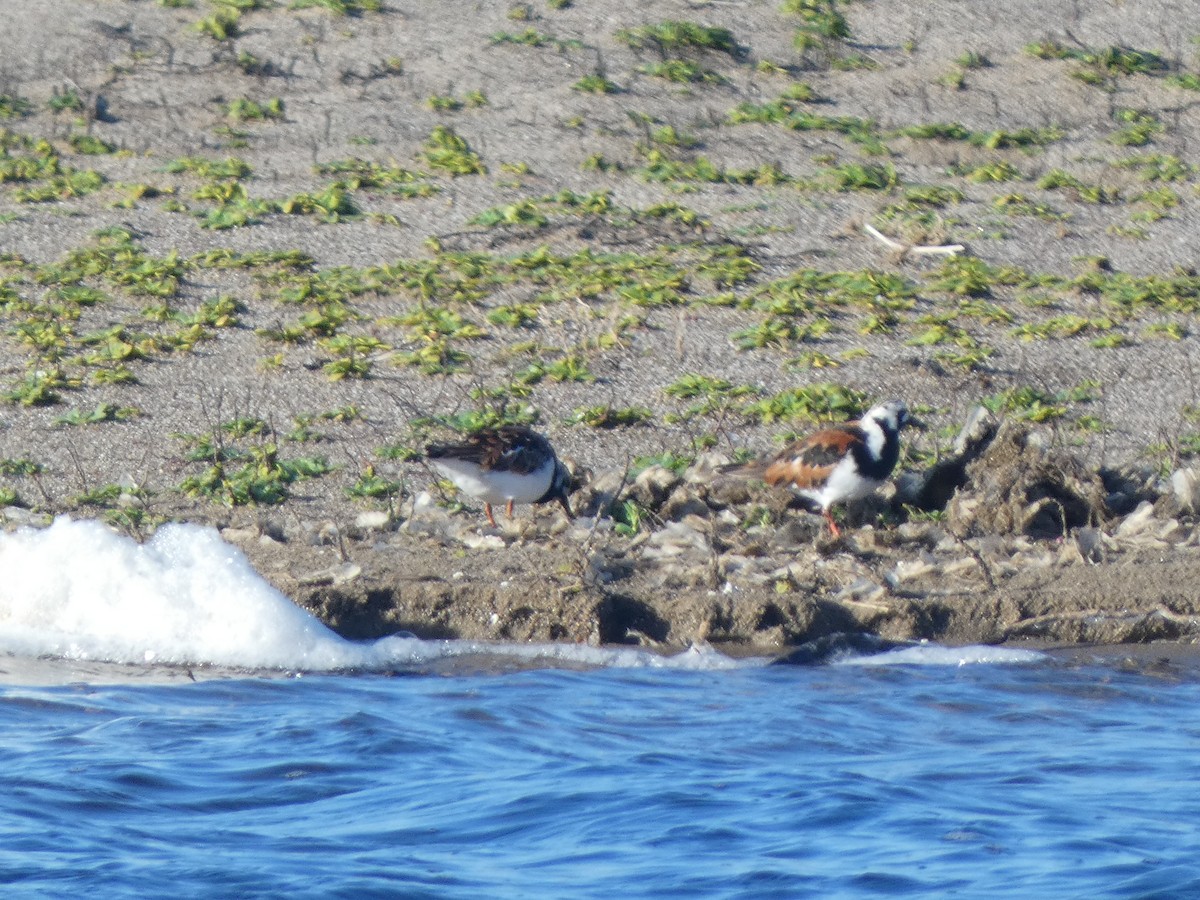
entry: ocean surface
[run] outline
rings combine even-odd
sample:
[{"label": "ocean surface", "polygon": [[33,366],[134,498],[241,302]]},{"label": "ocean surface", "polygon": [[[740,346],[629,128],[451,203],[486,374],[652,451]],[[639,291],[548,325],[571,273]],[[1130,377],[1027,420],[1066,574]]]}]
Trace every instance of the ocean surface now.
[{"label": "ocean surface", "polygon": [[431,642],[399,637],[362,645],[341,640],[278,594],[211,530],[173,525],[142,547],[90,523],[61,520],[49,529],[0,537],[0,896],[7,897],[653,897],[1200,897],[1200,668],[1185,654],[1163,662],[1084,652],[1057,654],[1003,648],[914,646],[802,667],[732,659],[705,647],[666,659],[636,650]]}]

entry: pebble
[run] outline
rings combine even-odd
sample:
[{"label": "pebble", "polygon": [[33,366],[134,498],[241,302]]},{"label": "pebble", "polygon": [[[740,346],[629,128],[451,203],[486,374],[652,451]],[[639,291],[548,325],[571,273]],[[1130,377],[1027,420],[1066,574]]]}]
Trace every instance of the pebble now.
[{"label": "pebble", "polygon": [[906,560],[901,560],[897,562],[893,570],[897,584],[932,574],[938,571],[938,567],[921,558]]},{"label": "pebble", "polygon": [[692,484],[707,484],[713,479],[716,472],[722,466],[728,464],[731,460],[726,454],[711,450],[700,453],[696,458],[694,463],[684,472],[683,477],[686,482]]},{"label": "pebble", "polygon": [[699,496],[695,487],[684,484],[674,490],[658,512],[663,518],[671,520],[678,520],[688,516],[707,516],[709,509],[707,502]]},{"label": "pebble", "polygon": [[390,515],[385,511],[366,511],[359,514],[355,520],[355,527],[362,530],[377,530],[385,528],[391,521]]},{"label": "pebble", "polygon": [[493,550],[506,548],[506,543],[500,535],[494,534],[481,534],[473,530],[465,529],[458,536],[458,540],[469,549]]},{"label": "pebble", "polygon": [[431,510],[440,511],[436,505],[436,502],[431,493],[427,491],[421,491],[412,499],[412,508],[410,512],[410,516],[414,516]]},{"label": "pebble", "polygon": [[299,583],[305,585],[338,585],[346,583],[360,576],[363,570],[360,566],[354,563],[348,562],[300,577]]},{"label": "pebble", "polygon": [[954,455],[962,456],[990,438],[997,429],[997,423],[994,415],[981,404],[972,409],[963,427],[957,436],[954,445]]},{"label": "pebble", "polygon": [[6,523],[18,526],[44,527],[49,525],[53,520],[51,516],[14,506],[4,507],[3,514]]},{"label": "pebble", "polygon": [[976,559],[971,556],[965,556],[945,563],[940,566],[940,574],[944,576],[953,576],[958,577],[968,573],[977,571],[979,567]]},{"label": "pebble", "polygon": [[1200,474],[1194,469],[1189,467],[1176,470],[1171,476],[1170,485],[1176,501],[1182,511],[1188,513],[1194,513],[1200,510]]},{"label": "pebble", "polygon": [[834,599],[842,602],[851,601],[862,603],[873,603],[883,598],[888,592],[886,587],[871,579],[862,577],[845,587],[835,594]]},{"label": "pebble", "polygon": [[709,546],[707,536],[697,529],[689,522],[669,522],[662,528],[652,533],[643,550],[643,556],[652,559],[662,559],[676,557],[683,555],[701,555],[705,557],[709,556]]},{"label": "pebble", "polygon": [[1116,536],[1126,538],[1145,533],[1154,525],[1154,506],[1148,501],[1143,501],[1136,510],[1121,521],[1116,530]]},{"label": "pebble", "polygon": [[633,494],[639,501],[649,506],[657,507],[668,497],[670,493],[681,481],[681,477],[672,470],[660,465],[653,465],[640,472],[634,481]]},{"label": "pebble", "polygon": [[223,540],[229,543],[238,544],[245,544],[257,540],[260,535],[260,531],[256,528],[240,528],[230,527],[219,530],[220,535]]}]

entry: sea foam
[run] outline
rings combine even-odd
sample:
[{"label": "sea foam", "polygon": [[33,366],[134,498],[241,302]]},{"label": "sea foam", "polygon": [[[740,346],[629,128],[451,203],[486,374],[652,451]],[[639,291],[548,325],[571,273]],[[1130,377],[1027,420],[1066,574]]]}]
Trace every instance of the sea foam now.
[{"label": "sea foam", "polygon": [[[225,542],[214,528],[185,524],[165,524],[143,545],[96,522],[59,517],[50,527],[0,534],[0,654],[160,666],[211,666],[241,669],[325,672],[339,670],[380,671],[452,660],[484,658],[511,664],[635,668],[719,669],[765,665],[767,658],[735,660],[703,644],[670,657],[637,649],[564,644],[524,644],[422,639],[398,635],[364,643],[343,639],[262,579],[239,549]],[[990,647],[951,648],[925,644],[873,655],[842,658],[840,664],[875,665],[948,665],[1025,662],[1043,658],[1029,651]]]},{"label": "sea foam", "polygon": [[464,641],[428,641],[396,635],[368,643],[344,640],[269,584],[255,571],[241,551],[225,542],[213,528],[186,524],[165,524],[143,545],[98,523],[61,517],[48,527],[0,535],[0,653],[93,661],[163,665],[195,665],[316,672],[338,670],[381,671],[444,659],[484,655],[534,663],[618,667],[727,668],[744,664],[703,646],[669,657],[638,650],[554,644],[498,644]]},{"label": "sea foam", "polygon": [[844,657],[835,661],[838,665],[883,666],[907,665],[912,666],[963,666],[975,664],[1004,664],[1037,662],[1046,660],[1046,655],[1033,650],[985,645],[970,645],[954,647],[923,643],[916,645],[890,650],[876,654]]}]

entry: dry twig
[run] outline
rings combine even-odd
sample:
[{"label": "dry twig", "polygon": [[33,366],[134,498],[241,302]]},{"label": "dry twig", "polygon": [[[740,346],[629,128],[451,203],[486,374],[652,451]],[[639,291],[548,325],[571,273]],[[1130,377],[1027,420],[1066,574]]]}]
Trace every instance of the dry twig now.
[{"label": "dry twig", "polygon": [[863,228],[868,234],[882,243],[890,250],[897,253],[901,256],[910,255],[955,255],[964,251],[965,247],[961,244],[939,245],[907,245],[894,240],[881,233],[869,223],[864,223]]}]

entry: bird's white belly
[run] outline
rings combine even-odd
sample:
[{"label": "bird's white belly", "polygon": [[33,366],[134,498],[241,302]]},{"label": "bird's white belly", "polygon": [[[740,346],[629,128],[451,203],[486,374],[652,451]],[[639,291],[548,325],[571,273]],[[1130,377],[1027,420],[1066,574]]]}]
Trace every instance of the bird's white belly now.
[{"label": "bird's white belly", "polygon": [[489,504],[499,504],[512,500],[518,503],[530,503],[544,496],[551,486],[554,470],[552,459],[530,473],[522,474],[505,471],[484,470],[476,464],[458,460],[440,459],[433,462],[463,493]]},{"label": "bird's white belly", "polygon": [[835,503],[846,500],[852,500],[867,496],[878,488],[883,482],[868,478],[859,474],[850,457],[846,457],[836,466],[823,486],[818,489],[807,489],[800,492],[826,508]]}]

